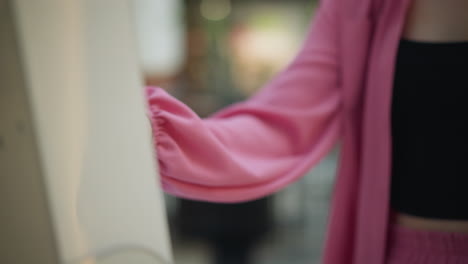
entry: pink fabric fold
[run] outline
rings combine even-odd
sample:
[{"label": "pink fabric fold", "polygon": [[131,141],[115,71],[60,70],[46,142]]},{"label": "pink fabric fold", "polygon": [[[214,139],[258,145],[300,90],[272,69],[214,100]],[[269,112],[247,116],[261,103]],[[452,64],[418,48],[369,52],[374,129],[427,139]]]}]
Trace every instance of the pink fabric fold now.
[{"label": "pink fabric fold", "polygon": [[395,57],[404,22],[405,15],[411,0],[322,0],[301,50],[288,67],[250,99],[233,105],[205,119],[200,118],[184,104],[169,95],[161,88],[147,87],[147,96],[160,169],[162,185],[166,191],[175,195],[191,199],[218,202],[238,202],[256,199],[274,192],[297,180],[322,159],[337,142],[341,139],[340,163],[332,200],[323,264],[385,264],[387,238],[391,158],[390,113],[392,83]]},{"label": "pink fabric fold", "polygon": [[335,144],[340,134],[340,107],[341,99],[337,79],[337,58],[335,30],[328,29],[336,24],[327,12],[321,12],[311,28],[303,48],[288,67],[250,99],[233,105],[205,119],[201,119],[187,106],[157,87],[147,87],[147,98],[153,127],[163,189],[177,196],[198,200],[221,202],[237,202],[255,199],[272,193],[297,180],[324,157]]}]

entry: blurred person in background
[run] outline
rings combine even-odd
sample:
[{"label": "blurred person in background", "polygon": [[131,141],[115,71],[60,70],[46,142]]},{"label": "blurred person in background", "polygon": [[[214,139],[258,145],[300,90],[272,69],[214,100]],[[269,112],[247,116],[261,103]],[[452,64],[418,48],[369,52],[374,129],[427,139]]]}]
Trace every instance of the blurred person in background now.
[{"label": "blurred person in background", "polygon": [[468,62],[468,2],[461,0],[322,0],[303,46],[293,61],[280,73],[251,98],[223,109],[207,118],[201,119],[187,106],[156,87],[147,87],[147,96],[160,168],[162,185],[166,192],[188,199],[216,202],[233,203],[257,199],[278,191],[298,179],[325,156],[337,142],[341,142],[339,171],[334,191],[323,263],[328,264],[345,264],[468,263],[468,210],[464,204],[467,200],[468,170],[464,165],[468,147],[465,136],[468,132],[464,106],[468,83],[463,72]]}]

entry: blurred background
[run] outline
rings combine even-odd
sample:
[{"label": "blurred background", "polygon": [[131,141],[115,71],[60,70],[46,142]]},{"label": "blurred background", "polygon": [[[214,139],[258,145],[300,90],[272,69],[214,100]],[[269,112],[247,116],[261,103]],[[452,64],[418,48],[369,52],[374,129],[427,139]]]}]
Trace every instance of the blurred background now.
[{"label": "blurred background", "polygon": [[[152,252],[171,260],[164,213],[166,209],[173,254],[176,264],[285,264],[320,263],[338,149],[333,150],[322,162],[300,180],[274,195],[250,202],[237,204],[220,204],[190,201],[165,195],[165,204],[161,202],[154,169],[150,131],[145,115],[142,82],[162,87],[204,117],[234,102],[247,99],[290,62],[300,47],[317,6],[316,0],[75,0],[67,1],[45,0],[0,0],[0,152],[0,219],[0,263],[155,263],[154,259],[144,262],[140,258]],[[109,262],[98,262],[102,252],[111,256]],[[140,260],[130,262],[126,252]]]},{"label": "blurred background", "polygon": [[[205,117],[225,106],[247,98],[258,90],[273,76],[287,65],[299,49],[316,8],[318,1],[310,0],[143,0],[135,0],[135,16],[142,69],[146,84],[160,86],[188,105],[201,116]],[[218,204],[190,201],[167,196],[166,201],[173,250],[176,263],[230,264],[319,263],[323,245],[330,194],[333,182],[337,149],[318,166],[298,182],[272,196],[242,204]]]}]

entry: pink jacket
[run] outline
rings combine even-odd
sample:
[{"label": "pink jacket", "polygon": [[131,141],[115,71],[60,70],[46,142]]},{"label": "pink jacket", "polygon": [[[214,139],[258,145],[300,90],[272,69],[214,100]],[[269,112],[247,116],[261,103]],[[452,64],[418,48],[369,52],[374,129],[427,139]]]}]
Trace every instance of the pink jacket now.
[{"label": "pink jacket", "polygon": [[338,175],[334,190],[324,257],[324,264],[384,264],[389,212],[389,189],[391,162],[390,107],[395,57],[406,14],[410,0],[323,0],[302,49],[290,65],[252,98],[227,108],[206,119],[200,119],[194,112],[159,88],[146,88],[153,126],[163,188],[171,194],[191,199],[221,202],[237,202],[255,199],[272,193],[297,180],[322,159],[340,139],[341,149]]}]

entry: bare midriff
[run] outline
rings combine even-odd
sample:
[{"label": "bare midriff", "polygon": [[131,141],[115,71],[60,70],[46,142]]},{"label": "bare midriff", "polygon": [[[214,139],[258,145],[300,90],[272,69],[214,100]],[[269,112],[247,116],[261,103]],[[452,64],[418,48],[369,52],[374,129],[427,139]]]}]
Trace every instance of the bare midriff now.
[{"label": "bare midriff", "polygon": [[468,235],[468,220],[457,220],[433,219],[421,217],[414,216],[402,213],[396,212],[393,220],[396,224],[401,226],[406,227],[417,230],[440,231],[446,232],[467,233]]}]

